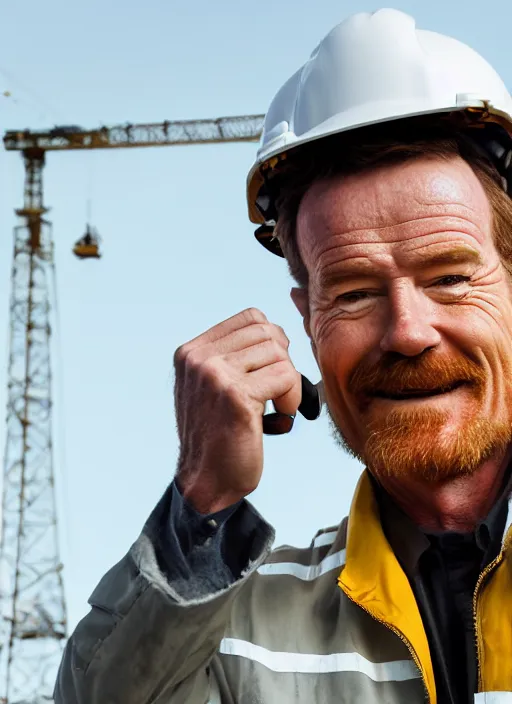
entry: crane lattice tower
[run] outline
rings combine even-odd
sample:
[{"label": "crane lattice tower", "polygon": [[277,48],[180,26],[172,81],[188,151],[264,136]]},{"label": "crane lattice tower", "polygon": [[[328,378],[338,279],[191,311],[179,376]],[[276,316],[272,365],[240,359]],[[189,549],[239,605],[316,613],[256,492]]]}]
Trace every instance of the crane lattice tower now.
[{"label": "crane lattice tower", "polygon": [[61,566],[59,555],[53,469],[49,283],[53,261],[53,247],[51,227],[44,217],[42,178],[44,151],[32,148],[24,153],[26,169],[24,206],[16,212],[21,221],[15,229],[10,308],[10,346],[8,370],[7,429],[4,463],[0,564],[2,568],[2,614],[4,621],[4,636],[0,658],[2,694],[6,703],[45,701],[39,697],[51,694],[66,634],[66,613]]},{"label": "crane lattice tower", "polygon": [[62,570],[59,553],[53,460],[50,343],[50,283],[53,264],[52,228],[45,217],[42,177],[46,151],[56,151],[168,146],[231,142],[253,142],[259,139],[263,123],[262,114],[209,120],[167,121],[160,123],[104,127],[94,130],[66,127],[40,132],[26,130],[5,132],[4,139],[5,150],[22,152],[25,164],[25,191],[23,208],[16,211],[21,223],[14,230],[14,249],[10,311],[10,345],[8,379],[7,432],[4,464],[0,564],[1,613],[4,627],[0,644],[0,704],[40,704],[51,701],[54,683],[66,638],[66,614]]}]

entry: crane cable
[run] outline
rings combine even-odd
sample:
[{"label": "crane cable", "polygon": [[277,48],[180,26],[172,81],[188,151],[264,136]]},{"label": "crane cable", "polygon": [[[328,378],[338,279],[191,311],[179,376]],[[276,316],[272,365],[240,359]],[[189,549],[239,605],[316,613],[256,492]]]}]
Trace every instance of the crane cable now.
[{"label": "crane cable", "polygon": [[[10,83],[13,88],[18,88],[28,97],[29,101],[42,110],[39,117],[45,119],[50,117],[58,122],[65,122],[61,114],[41,96],[18,79],[18,77],[14,76],[10,70],[8,71],[2,66],[0,66],[0,74]],[[10,94],[5,96],[11,98],[15,104],[19,104],[20,100],[19,97],[13,97],[13,89],[3,92]],[[21,103],[26,102],[21,99]]]}]

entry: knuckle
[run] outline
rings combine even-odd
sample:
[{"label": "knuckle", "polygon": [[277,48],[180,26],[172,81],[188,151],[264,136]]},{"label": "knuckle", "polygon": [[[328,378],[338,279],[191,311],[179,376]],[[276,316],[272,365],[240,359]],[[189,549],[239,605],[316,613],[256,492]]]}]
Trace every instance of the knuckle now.
[{"label": "knuckle", "polygon": [[199,349],[193,349],[188,352],[185,359],[185,363],[187,371],[194,371],[200,368],[204,361]]},{"label": "knuckle", "polygon": [[253,340],[253,344],[260,344],[265,342],[269,342],[275,338],[274,332],[270,323],[253,323],[247,327],[244,332],[250,335],[250,339]]},{"label": "knuckle", "polygon": [[239,404],[243,397],[243,392],[240,384],[239,384],[233,382],[225,386],[225,395],[227,399],[235,405]]},{"label": "knuckle", "polygon": [[280,335],[286,343],[287,348],[288,347],[290,343],[290,341],[284,330],[281,326],[276,326],[278,330]]},{"label": "knuckle", "polygon": [[220,372],[217,360],[212,357],[210,357],[205,360],[201,361],[197,360],[196,366],[200,368],[201,374],[203,377],[211,381],[217,382],[220,376]]},{"label": "knuckle", "polygon": [[187,344],[179,346],[175,351],[173,360],[175,368],[176,367],[182,366],[185,362],[187,358],[188,352],[189,350]]},{"label": "knuckle", "polygon": [[296,378],[296,374],[295,370],[293,366],[289,360],[285,360],[287,361],[283,364],[283,376],[286,376],[290,381],[295,382]]},{"label": "knuckle", "polygon": [[243,311],[242,314],[248,323],[267,323],[267,319],[265,315],[258,309],[254,307],[250,307]]},{"label": "knuckle", "polygon": [[200,362],[200,352],[198,348],[191,347],[186,344],[177,350],[175,357],[176,362],[176,358],[179,366],[186,368],[186,370],[192,369],[198,366]]},{"label": "knuckle", "polygon": [[217,395],[225,395],[227,389],[230,385],[230,375],[223,367],[220,359],[211,357],[203,361],[200,365],[198,369],[199,378],[202,385]]},{"label": "knuckle", "polygon": [[254,325],[259,337],[264,341],[272,339],[272,332],[271,328],[269,324],[261,323],[255,323]]},{"label": "knuckle", "polygon": [[277,340],[273,339],[267,343],[269,346],[273,355],[277,359],[275,360],[284,361],[288,359],[288,355],[287,352]]},{"label": "knuckle", "polygon": [[290,360],[286,358],[279,366],[279,372],[284,383],[286,383],[291,388],[294,386],[297,380],[297,373]]},{"label": "knuckle", "polygon": [[219,361],[216,357],[212,356],[207,357],[204,350],[195,347],[191,348],[184,345],[175,352],[175,364],[182,377],[191,381],[195,379],[195,383],[203,381],[208,381],[209,383],[216,382],[220,373],[219,366]]}]

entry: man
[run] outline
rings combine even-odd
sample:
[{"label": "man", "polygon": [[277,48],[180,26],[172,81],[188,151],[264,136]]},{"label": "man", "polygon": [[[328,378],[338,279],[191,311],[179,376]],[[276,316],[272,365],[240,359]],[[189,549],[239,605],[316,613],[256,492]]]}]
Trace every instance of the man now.
[{"label": "man", "polygon": [[308,549],[281,548],[270,553],[273,530],[244,498],[257,487],[263,469],[262,416],[267,399],[273,399],[277,412],[294,416],[301,401],[301,377],[290,361],[286,333],[257,310],[245,310],[182,346],[176,353],[176,408],[181,450],[177,475],[127,556],[105,576],[91,597],[92,611],[78,626],[67,647],[56,687],[57,704],[222,704],[455,703],[512,701],[512,518],[508,510],[512,429],[512,218],[510,166],[512,157],[512,101],[497,75],[477,54],[452,39],[416,29],[412,19],[395,10],[350,17],[323,40],[308,63],[279,91],[268,112],[258,160],[249,177],[249,205],[252,221],[265,225],[257,235],[273,252],[283,251],[298,285],[291,291],[320,368],[329,412],[341,444],[366,464],[348,517],[337,528],[319,532]]}]

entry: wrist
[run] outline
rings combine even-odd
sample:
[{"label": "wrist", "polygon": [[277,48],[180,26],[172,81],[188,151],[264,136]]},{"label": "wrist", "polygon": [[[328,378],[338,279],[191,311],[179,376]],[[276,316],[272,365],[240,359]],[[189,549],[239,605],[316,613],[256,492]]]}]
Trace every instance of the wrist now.
[{"label": "wrist", "polygon": [[207,515],[215,513],[231,507],[240,502],[245,497],[232,491],[222,492],[216,490],[212,487],[205,486],[203,481],[199,487],[198,484],[192,481],[188,481],[183,475],[176,475],[175,482],[177,487],[184,500],[198,513],[203,515]]}]

